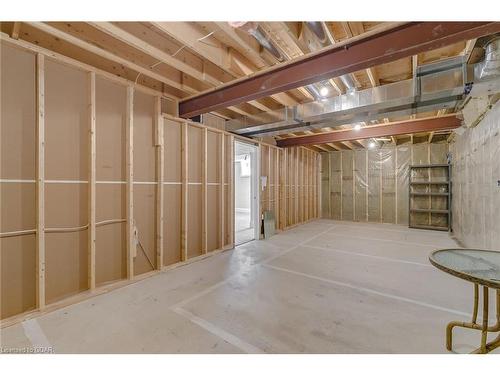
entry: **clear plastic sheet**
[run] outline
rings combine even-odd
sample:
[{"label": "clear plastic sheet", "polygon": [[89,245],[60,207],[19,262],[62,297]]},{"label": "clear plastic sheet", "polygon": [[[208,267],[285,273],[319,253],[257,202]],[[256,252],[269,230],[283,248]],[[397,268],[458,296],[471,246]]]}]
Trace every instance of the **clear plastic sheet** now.
[{"label": "clear plastic sheet", "polygon": [[[339,152],[323,153],[322,158],[322,197],[323,217],[341,220],[365,221],[404,224],[408,224],[409,212],[409,166],[413,164],[446,163],[448,148],[447,143],[439,144],[430,144],[426,143],[417,145],[405,144],[397,146],[387,145],[375,150],[347,150]],[[413,207],[446,209],[446,198],[436,196],[432,198],[415,196],[412,202]],[[424,225],[446,225],[446,216],[441,214],[416,213],[411,216],[416,223]],[[442,179],[448,178],[441,172],[431,172],[436,176],[431,176],[427,168],[415,172],[414,180],[421,181],[427,181],[431,178]],[[425,185],[416,185],[413,191],[428,192],[429,187]],[[432,188],[438,191],[444,188],[437,186]]]},{"label": "clear plastic sheet", "polygon": [[452,178],[453,188],[452,211],[453,215],[452,226],[455,237],[467,247],[500,250],[500,188],[499,184],[500,172],[500,102],[497,102],[476,127],[467,130],[461,135],[457,135],[455,141],[451,146],[452,162]]}]

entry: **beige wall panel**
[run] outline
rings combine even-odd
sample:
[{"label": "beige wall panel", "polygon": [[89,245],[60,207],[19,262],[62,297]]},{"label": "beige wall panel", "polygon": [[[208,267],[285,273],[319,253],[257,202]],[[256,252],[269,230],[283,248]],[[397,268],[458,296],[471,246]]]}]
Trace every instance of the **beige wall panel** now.
[{"label": "beige wall panel", "polygon": [[138,232],[138,237],[143,247],[137,246],[137,255],[134,259],[134,274],[137,275],[154,270],[147,258],[152,262],[153,266],[156,266],[155,230],[156,231],[155,221],[156,219],[156,186],[152,185],[134,184],[134,216],[135,222]]},{"label": "beige wall panel", "polygon": [[225,218],[224,223],[225,231],[224,246],[229,245],[231,241],[230,240],[231,235],[230,233],[231,229],[231,225],[230,220],[233,220],[233,216],[230,209],[231,209],[230,202],[230,195],[229,190],[226,185],[225,196],[225,203],[224,207],[225,211]]},{"label": "beige wall panel", "polygon": [[[231,148],[231,140],[230,136],[226,135],[224,136],[225,144],[225,183],[228,183],[230,180],[230,172],[232,167],[233,167],[230,163],[230,158],[229,151]],[[226,190],[228,189],[226,186]]]},{"label": "beige wall panel", "polygon": [[134,114],[133,118],[134,136],[134,181],[146,181],[150,182],[155,181],[155,167],[156,159],[154,133],[154,97],[135,91],[134,98]]},{"label": "beige wall panel", "polygon": [[87,81],[88,77],[85,72],[54,62],[48,59],[45,64],[45,141],[45,179],[82,180],[88,180],[88,138]]},{"label": "beige wall panel", "polygon": [[[118,223],[96,227],[96,283],[100,284],[111,281],[121,279],[126,277],[126,227],[125,223]],[[126,215],[125,203],[126,189],[126,185],[104,184],[98,184],[96,187],[96,222],[108,220],[121,219],[125,219]]]},{"label": "beige wall panel", "polygon": [[219,151],[220,149],[220,135],[221,134],[209,131],[207,133],[207,181],[210,183],[220,182],[219,166],[220,164],[220,155]]},{"label": "beige wall panel", "polygon": [[225,120],[222,118],[218,116],[208,113],[202,115],[202,123],[207,126],[215,128],[220,130],[224,130],[225,128]]},{"label": "beige wall panel", "polygon": [[0,270],[1,274],[0,299],[0,320],[35,308],[36,302],[36,295],[35,291],[36,285],[35,267],[36,263],[35,244],[36,238],[34,234],[33,235],[5,238],[0,238]]},{"label": "beige wall panel", "polygon": [[1,86],[0,97],[0,178],[7,179],[35,179],[35,58],[32,54],[7,46],[2,43],[0,49],[0,82]]},{"label": "beige wall panel", "polygon": [[88,224],[88,212],[87,184],[62,184],[58,183],[54,184],[50,183],[45,185],[45,222],[47,228],[60,228],[82,226]]},{"label": "beige wall panel", "polygon": [[181,125],[177,122],[169,120],[164,120],[165,127],[164,130],[164,150],[165,156],[164,169],[165,167],[164,176],[166,182],[181,182]]},{"label": "beige wall panel", "polygon": [[46,233],[46,302],[51,303],[78,293],[87,289],[88,267],[88,249],[87,245],[88,235],[87,230],[67,233]]},{"label": "beige wall panel", "polygon": [[188,182],[201,182],[202,176],[202,139],[203,129],[193,126],[188,126]]},{"label": "beige wall panel", "polygon": [[188,259],[202,254],[202,233],[201,210],[202,202],[201,185],[188,185],[188,218],[187,233],[188,231],[187,250]]},{"label": "beige wall panel", "polygon": [[22,230],[36,229],[36,214],[35,210],[36,190],[36,185],[33,183],[0,183],[0,232],[6,232]]},{"label": "beige wall panel", "polygon": [[211,251],[219,248],[220,232],[220,219],[219,221],[220,213],[220,202],[219,204],[220,196],[220,187],[215,185],[209,185],[207,189],[207,199],[208,197],[207,206],[207,250]]},{"label": "beige wall panel", "polygon": [[126,145],[125,121],[126,113],[126,87],[98,77],[96,79],[96,175],[98,181],[126,181],[126,165],[125,161]]},{"label": "beige wall panel", "polygon": [[170,265],[181,261],[181,255],[180,242],[181,238],[180,234],[181,230],[181,185],[164,185],[165,222],[164,233],[164,265]]}]

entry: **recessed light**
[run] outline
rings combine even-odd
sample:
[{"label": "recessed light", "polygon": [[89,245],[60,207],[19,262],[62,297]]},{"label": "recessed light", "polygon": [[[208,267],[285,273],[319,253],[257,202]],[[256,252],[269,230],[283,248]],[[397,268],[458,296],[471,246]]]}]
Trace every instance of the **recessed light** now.
[{"label": "recessed light", "polygon": [[328,95],[329,91],[327,87],[323,86],[324,87],[321,87],[320,91],[320,95],[324,97]]}]

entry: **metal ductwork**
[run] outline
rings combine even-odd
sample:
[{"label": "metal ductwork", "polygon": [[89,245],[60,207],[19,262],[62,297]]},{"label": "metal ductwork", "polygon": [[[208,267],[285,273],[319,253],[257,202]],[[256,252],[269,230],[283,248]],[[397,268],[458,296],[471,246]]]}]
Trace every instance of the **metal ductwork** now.
[{"label": "metal ductwork", "polygon": [[308,27],[322,44],[328,44],[328,41],[327,36],[323,27],[323,26],[322,22],[315,21],[313,22],[305,22]]},{"label": "metal ductwork", "polygon": [[279,50],[274,45],[270,39],[267,36],[257,22],[228,22],[232,27],[240,29],[246,32],[254,37],[264,49],[265,49],[272,55],[280,62],[285,61],[285,58]]},{"label": "metal ductwork", "polygon": [[266,114],[268,120],[271,115],[274,120],[268,122],[263,118],[262,122],[242,118],[230,120],[226,123],[229,131],[248,136],[273,136],[292,132],[308,130],[312,128],[334,127],[357,122],[367,122],[389,117],[409,115],[444,109],[455,109],[460,107],[471,90],[478,94],[485,92],[500,92],[500,77],[487,79],[482,79],[477,75],[473,77],[472,82],[467,82],[465,75],[466,69],[466,62],[463,56],[458,56],[447,60],[421,66],[417,74],[417,79],[410,79],[359,91],[353,91],[341,96],[334,97],[318,102],[307,103]]},{"label": "metal ductwork", "polygon": [[475,66],[475,75],[482,79],[491,77],[500,76],[500,36],[486,43],[485,50],[485,56],[484,61],[480,63]]}]

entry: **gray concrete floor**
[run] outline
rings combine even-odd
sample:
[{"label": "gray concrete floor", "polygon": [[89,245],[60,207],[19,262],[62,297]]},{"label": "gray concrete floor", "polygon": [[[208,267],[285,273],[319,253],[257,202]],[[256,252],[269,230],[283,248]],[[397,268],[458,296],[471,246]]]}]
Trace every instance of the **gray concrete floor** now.
[{"label": "gray concrete floor", "polygon": [[251,224],[251,216],[250,212],[241,212],[237,211],[235,214],[235,244],[237,245],[242,244],[255,239],[255,230]]},{"label": "gray concrete floor", "polygon": [[[433,249],[457,246],[447,233],[417,230],[395,225],[354,223],[317,220],[282,233],[264,241],[252,241],[235,249],[152,277],[134,284],[2,330],[0,340],[2,348],[44,346],[52,346],[55,353],[445,353],[444,340],[445,325],[452,320],[469,320],[472,304],[472,285],[448,275],[430,266],[426,257]],[[469,352],[479,344],[479,334],[456,329],[455,346],[458,352]]]}]

